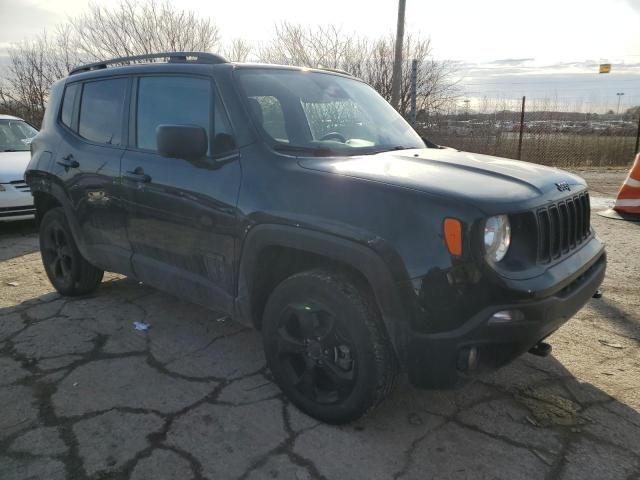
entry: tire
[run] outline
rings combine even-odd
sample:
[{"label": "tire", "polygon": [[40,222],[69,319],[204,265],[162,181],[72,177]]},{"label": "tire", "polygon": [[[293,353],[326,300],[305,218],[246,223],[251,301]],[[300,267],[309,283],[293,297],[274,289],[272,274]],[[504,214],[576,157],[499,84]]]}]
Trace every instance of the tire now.
[{"label": "tire", "polygon": [[293,404],[309,415],[326,423],[339,424],[350,422],[366,414],[380,403],[393,389],[397,367],[396,357],[386,336],[378,310],[370,294],[344,271],[311,270],[293,275],[277,286],[269,298],[264,312],[262,330],[267,363],[277,383]]},{"label": "tire", "polygon": [[87,294],[95,290],[102,280],[104,271],[95,267],[85,260],[78,249],[70,229],[62,207],[56,207],[46,212],[40,224],[40,247],[43,264],[48,277],[54,288],[61,294],[67,296],[75,296]]}]

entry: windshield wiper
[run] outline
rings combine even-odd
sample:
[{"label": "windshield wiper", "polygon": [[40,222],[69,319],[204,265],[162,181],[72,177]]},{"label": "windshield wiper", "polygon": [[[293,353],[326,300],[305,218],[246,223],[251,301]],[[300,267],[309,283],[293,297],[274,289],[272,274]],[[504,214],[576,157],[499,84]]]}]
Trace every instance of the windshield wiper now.
[{"label": "windshield wiper", "polygon": [[25,151],[29,151],[27,150],[10,149],[3,149],[5,150],[0,150],[0,152],[14,152]]},{"label": "windshield wiper", "polygon": [[335,151],[327,148],[319,147],[311,147],[295,145],[283,144],[277,144],[273,146],[274,150],[287,153],[298,153],[307,154],[315,156],[328,156],[336,154]]},{"label": "windshield wiper", "polygon": [[395,151],[409,149],[414,148],[416,147],[409,147],[401,145],[389,145],[385,146],[381,146],[377,148],[373,148],[372,150],[367,152],[368,153],[374,154],[386,152],[391,151]]}]

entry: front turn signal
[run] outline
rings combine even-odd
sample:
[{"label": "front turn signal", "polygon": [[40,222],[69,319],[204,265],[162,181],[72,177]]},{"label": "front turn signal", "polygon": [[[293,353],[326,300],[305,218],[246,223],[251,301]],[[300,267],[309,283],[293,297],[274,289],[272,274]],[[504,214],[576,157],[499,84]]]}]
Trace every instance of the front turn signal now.
[{"label": "front turn signal", "polygon": [[450,218],[446,218],[444,221],[444,239],[449,252],[453,256],[458,257],[462,256],[462,227],[461,223],[458,219]]}]

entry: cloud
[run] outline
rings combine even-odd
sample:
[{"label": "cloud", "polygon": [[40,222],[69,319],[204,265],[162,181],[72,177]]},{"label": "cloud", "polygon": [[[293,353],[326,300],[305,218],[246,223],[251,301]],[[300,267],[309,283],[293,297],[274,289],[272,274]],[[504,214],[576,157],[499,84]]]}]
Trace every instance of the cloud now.
[{"label": "cloud", "polygon": [[505,59],[500,59],[489,62],[489,64],[502,65],[514,65],[512,66],[520,65],[527,62],[535,61],[535,58],[507,58]]},{"label": "cloud", "polygon": [[0,15],[0,45],[5,44],[18,42],[24,40],[42,33],[46,27],[51,27],[60,22],[63,18],[60,13],[52,11],[42,7],[31,0],[1,0]]},{"label": "cloud", "polygon": [[637,0],[626,0],[626,3],[634,10],[639,13],[640,13],[640,2]]},{"label": "cloud", "polygon": [[617,91],[626,93],[622,100],[624,108],[640,104],[640,61],[612,62],[612,73],[608,75],[600,75],[597,69],[601,59],[591,59],[557,62],[547,62],[519,59],[501,59],[484,63],[472,62],[461,62],[456,65],[460,81],[459,85],[463,95],[477,105],[485,98],[511,102],[515,105],[520,101],[523,95],[530,101],[536,103],[552,100],[564,108],[575,109],[578,103],[583,110],[600,112],[617,107]]}]

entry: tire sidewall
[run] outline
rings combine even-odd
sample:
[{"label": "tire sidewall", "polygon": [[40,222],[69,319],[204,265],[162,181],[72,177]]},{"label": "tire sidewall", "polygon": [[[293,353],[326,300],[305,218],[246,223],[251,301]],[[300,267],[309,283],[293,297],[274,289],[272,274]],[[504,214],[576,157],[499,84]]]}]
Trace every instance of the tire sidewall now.
[{"label": "tire sidewall", "polygon": [[[69,227],[63,210],[60,206],[47,212],[44,216],[40,226],[39,239],[42,262],[49,280],[57,291],[64,295],[69,295],[75,293],[76,285],[79,274],[79,266],[80,255]],[[59,227],[64,231],[69,247],[72,253],[72,269],[69,282],[61,282],[53,273],[49,264],[45,258],[44,249],[44,237],[53,227]]]},{"label": "tire sidewall", "polygon": [[[343,423],[359,417],[372,406],[378,384],[379,373],[374,346],[374,338],[366,324],[366,309],[350,295],[339,288],[339,282],[332,282],[332,275],[311,272],[307,274],[299,274],[289,278],[276,287],[265,308],[263,320],[263,341],[268,364],[277,383],[288,397],[297,407],[315,417],[329,423]],[[288,305],[301,302],[317,303],[329,308],[339,324],[349,335],[352,348],[352,354],[356,360],[356,382],[350,395],[340,404],[332,405],[321,405],[303,396],[288,380],[279,367],[277,344],[277,329],[282,319],[282,315]]]}]

